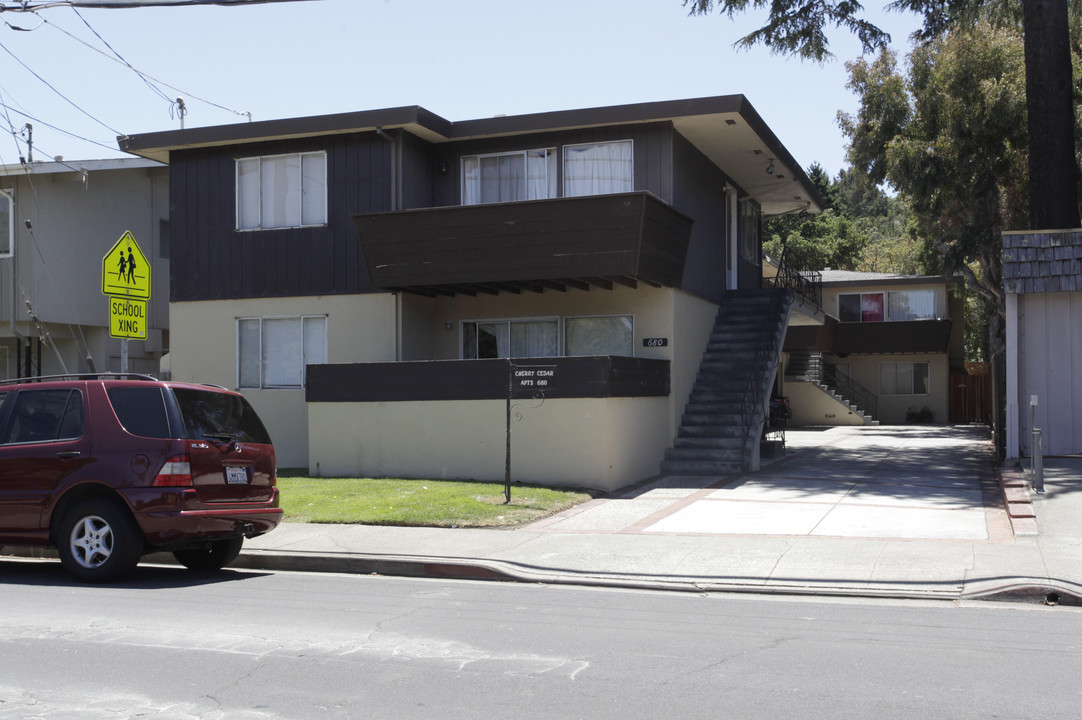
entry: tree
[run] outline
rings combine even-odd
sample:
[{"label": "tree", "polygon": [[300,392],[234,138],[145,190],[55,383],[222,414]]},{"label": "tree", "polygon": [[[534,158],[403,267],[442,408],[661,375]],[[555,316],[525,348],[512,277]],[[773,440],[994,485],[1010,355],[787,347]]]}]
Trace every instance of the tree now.
[{"label": "tree", "polygon": [[[917,39],[926,42],[943,36],[948,30],[971,27],[977,18],[984,16],[1005,27],[1016,26],[1020,19],[1024,24],[1029,160],[1029,226],[1034,229],[1071,228],[1079,227],[1079,172],[1075,154],[1073,97],[1068,0],[1022,0],[1021,7],[998,0],[896,0],[889,7],[914,12],[924,16],[924,26]],[[751,8],[769,8],[767,24],[736,42],[744,48],[760,43],[775,51],[821,62],[831,56],[826,31],[830,27],[844,28],[858,37],[866,54],[886,47],[891,36],[860,16],[864,6],[851,0],[720,0],[683,0],[693,14],[706,14],[716,8],[732,17]],[[1082,3],[1074,0],[1075,15]]]},{"label": "tree", "polygon": [[978,315],[988,317],[987,349],[993,355],[1002,347],[1003,297],[1001,279],[1001,235],[1004,230],[1024,229],[1028,221],[1026,188],[1028,173],[1024,53],[1020,33],[981,22],[970,32],[954,32],[915,49],[909,56],[907,76],[898,71],[894,54],[884,49],[872,63],[862,59],[847,65],[851,78],[849,86],[860,96],[860,108],[855,116],[839,115],[839,122],[851,142],[847,156],[854,170],[864,173],[875,183],[889,182],[913,210],[915,235],[926,239],[945,272],[965,274],[968,289],[977,294]]}]

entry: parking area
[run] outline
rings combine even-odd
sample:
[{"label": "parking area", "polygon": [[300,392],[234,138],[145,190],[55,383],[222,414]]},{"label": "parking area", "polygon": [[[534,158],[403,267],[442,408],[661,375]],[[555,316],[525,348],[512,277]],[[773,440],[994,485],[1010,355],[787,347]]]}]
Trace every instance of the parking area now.
[{"label": "parking area", "polygon": [[719,477],[665,475],[532,525],[529,529],[555,532],[659,534],[809,536],[851,538],[993,541],[1009,538],[1012,533],[995,486],[989,432],[984,426],[919,426],[842,427],[788,431],[786,455],[768,462],[756,473]]}]

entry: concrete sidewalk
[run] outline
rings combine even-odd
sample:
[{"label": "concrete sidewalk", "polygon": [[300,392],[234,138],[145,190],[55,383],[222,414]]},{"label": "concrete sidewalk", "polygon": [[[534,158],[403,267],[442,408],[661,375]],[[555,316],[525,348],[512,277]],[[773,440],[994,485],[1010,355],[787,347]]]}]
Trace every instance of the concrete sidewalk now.
[{"label": "concrete sidewalk", "polygon": [[1082,534],[1075,519],[1082,513],[1082,459],[1045,459],[1045,494],[1031,497],[1027,488],[1014,488],[1012,502],[1028,502],[1038,519],[1021,518],[1022,535],[1012,531],[999,476],[1020,485],[1020,468],[994,469],[986,428],[972,426],[836,427],[819,431],[789,431],[787,455],[751,475],[708,478],[667,475],[519,529],[444,529],[286,523],[266,536],[249,541],[236,567],[485,579],[699,591],[735,591],[948,599],[977,598],[1082,603]]}]

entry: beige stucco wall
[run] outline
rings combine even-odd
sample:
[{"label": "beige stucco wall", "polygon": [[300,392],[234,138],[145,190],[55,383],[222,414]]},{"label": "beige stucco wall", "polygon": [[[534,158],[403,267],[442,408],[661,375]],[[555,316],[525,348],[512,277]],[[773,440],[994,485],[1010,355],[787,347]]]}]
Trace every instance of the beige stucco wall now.
[{"label": "beige stucco wall", "polygon": [[[209,383],[237,389],[237,319],[243,317],[282,317],[302,315],[327,315],[327,356],[329,362],[367,362],[395,360],[396,350],[396,299],[390,294],[279,298],[171,303],[170,312],[171,342],[169,362],[173,380]],[[262,418],[275,444],[279,467],[308,467],[308,416],[303,389],[243,390]]]},{"label": "beige stucco wall", "polygon": [[[506,404],[503,400],[468,401],[361,403],[312,403],[308,405],[310,442],[310,471],[325,476],[460,478],[503,482],[505,475]],[[656,474],[667,441],[667,398],[613,398],[605,399],[549,399],[539,406],[532,400],[513,402],[511,427],[512,481],[524,483],[612,490]]]},{"label": "beige stucco wall", "polygon": [[792,416],[789,421],[790,427],[817,426],[863,425],[864,419],[854,413],[845,405],[838,401],[811,382],[791,381],[784,384],[784,393],[789,399]]},{"label": "beige stucco wall", "polygon": [[[851,355],[846,357],[826,356],[823,360],[833,364],[846,363],[850,364],[850,375],[854,380],[870,390],[879,397],[876,418],[883,424],[906,424],[906,413],[911,408],[916,412],[927,406],[934,412],[934,423],[947,423],[949,419],[949,373],[948,360],[946,354],[898,354],[894,355]],[[885,362],[929,362],[929,395],[883,395],[880,378],[880,365]],[[791,382],[786,388],[793,387]]]}]

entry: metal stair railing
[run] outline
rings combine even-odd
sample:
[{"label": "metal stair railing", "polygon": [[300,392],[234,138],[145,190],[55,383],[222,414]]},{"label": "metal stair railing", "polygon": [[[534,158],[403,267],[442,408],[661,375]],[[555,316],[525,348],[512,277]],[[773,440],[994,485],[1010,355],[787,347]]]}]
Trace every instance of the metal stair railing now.
[{"label": "metal stair railing", "polygon": [[835,365],[823,362],[820,374],[820,382],[829,387],[858,408],[874,419],[877,414],[877,408],[878,398],[873,392],[850,377],[846,374],[839,374]]},{"label": "metal stair railing", "polygon": [[[770,295],[770,300],[764,315],[770,321],[764,322],[756,342],[752,367],[745,382],[742,395],[741,410],[742,426],[746,429],[741,453],[747,453],[759,441],[769,417],[765,404],[761,402],[758,396],[766,374],[777,367],[779,356],[777,345],[778,327],[784,299],[791,293],[781,288],[775,288]],[[764,412],[761,422],[756,422],[756,415],[760,409]]]},{"label": "metal stair railing", "polygon": [[777,273],[772,281],[773,287],[786,287],[792,289],[795,296],[811,304],[815,311],[822,311],[822,273],[818,271],[805,269],[798,266],[797,258],[787,248],[783,248],[780,259],[777,264]]}]

